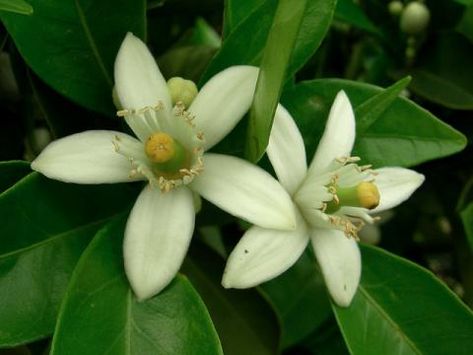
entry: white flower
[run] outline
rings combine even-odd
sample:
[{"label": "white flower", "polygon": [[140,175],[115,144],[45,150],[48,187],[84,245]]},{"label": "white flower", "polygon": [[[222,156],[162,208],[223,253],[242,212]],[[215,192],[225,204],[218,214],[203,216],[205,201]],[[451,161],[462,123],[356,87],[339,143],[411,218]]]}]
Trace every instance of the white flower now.
[{"label": "white flower", "polygon": [[291,231],[274,230],[258,226],[250,228],[235,247],[228,259],[222,282],[225,287],[244,288],[251,287],[276,277],[294,264],[306,247],[310,240],[330,294],[338,305],[348,306],[356,292],[361,273],[361,259],[357,241],[357,232],[364,223],[373,223],[374,219],[369,214],[392,208],[408,198],[423,182],[424,176],[408,169],[393,167],[372,170],[370,166],[357,166],[357,157],[350,157],[355,138],[355,120],[351,105],[345,93],[340,90],[332,106],[325,130],[311,164],[307,169],[304,144],[298,128],[289,113],[280,105],[277,110],[267,151],[268,156],[281,183],[292,197],[294,203],[297,207],[297,228]]},{"label": "white flower", "polygon": [[[89,131],[69,136],[51,143],[32,164],[32,168],[51,178],[67,182],[87,184],[115,183],[144,180],[149,182],[139,196],[129,216],[125,231],[124,248],[125,269],[130,283],[138,298],[145,299],[159,292],[172,280],[179,269],[187,250],[194,228],[195,213],[192,193],[197,193],[228,212],[250,222],[267,228],[290,229],[295,227],[294,211],[289,195],[271,175],[243,160],[224,155],[204,153],[222,139],[236,124],[250,107],[258,74],[258,68],[246,66],[235,66],[223,71],[210,79],[193,100],[187,111],[180,101],[174,106],[166,83],[146,45],[129,33],[122,44],[115,62],[115,87],[121,106],[126,109],[118,111],[139,139],[114,131]],[[186,90],[183,96],[189,103],[192,90]],[[173,83],[173,97],[180,97]]]}]

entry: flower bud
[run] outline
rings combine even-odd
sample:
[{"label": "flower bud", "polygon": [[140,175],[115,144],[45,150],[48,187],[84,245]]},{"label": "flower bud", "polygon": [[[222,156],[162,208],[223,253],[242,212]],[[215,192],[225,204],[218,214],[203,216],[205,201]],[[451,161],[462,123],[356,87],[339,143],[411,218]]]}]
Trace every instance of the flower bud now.
[{"label": "flower bud", "polygon": [[404,7],[402,2],[397,0],[395,1],[391,1],[388,6],[388,9],[391,15],[395,16],[399,16],[401,14]]},{"label": "flower bud", "polygon": [[430,18],[430,12],[426,5],[420,2],[415,1],[408,4],[404,9],[401,15],[400,22],[400,27],[401,31],[407,34],[414,35],[418,34],[422,32],[427,28]]},{"label": "flower bud", "polygon": [[173,104],[180,102],[187,108],[192,102],[197,95],[198,94],[198,90],[194,82],[178,77],[173,77],[167,81],[167,83],[170,94]]}]

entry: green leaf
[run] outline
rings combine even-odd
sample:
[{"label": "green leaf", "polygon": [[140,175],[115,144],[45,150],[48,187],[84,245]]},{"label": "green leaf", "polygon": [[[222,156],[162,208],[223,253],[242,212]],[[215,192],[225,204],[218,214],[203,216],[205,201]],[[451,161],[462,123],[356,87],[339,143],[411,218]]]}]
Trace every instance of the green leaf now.
[{"label": "green leaf", "polygon": [[0,194],[0,212],[2,219],[0,226],[0,297],[2,304],[0,311],[0,346],[12,346],[48,336],[53,330],[59,306],[70,275],[78,258],[90,239],[101,225],[111,217],[128,209],[137,194],[137,186],[123,185],[85,186],[62,183],[47,179],[36,173],[31,173],[12,187]]},{"label": "green leaf", "polygon": [[0,162],[0,196],[6,190],[15,184],[19,180],[31,172],[30,165],[28,162],[22,161],[8,161],[4,162]]},{"label": "green leaf", "polygon": [[51,355],[98,354],[222,354],[220,343],[205,306],[189,282],[183,276],[177,276],[171,284],[158,295],[146,301],[138,302],[130,289],[123,269],[122,240],[125,218],[117,218],[100,230],[82,256],[74,272],[61,308],[51,350]]},{"label": "green leaf", "polygon": [[197,82],[205,70],[212,57],[216,51],[215,47],[210,47],[206,45],[187,45],[185,46],[173,48],[168,51],[158,58],[158,65],[165,78],[170,78],[175,76],[179,76]]},{"label": "green leaf", "polygon": [[[362,134],[357,137],[353,154],[362,158],[364,162],[378,166],[412,166],[422,162],[452,154],[465,148],[466,140],[463,135],[428,112],[407,99],[400,97],[395,99],[391,106]],[[310,156],[314,152],[323,131],[329,111],[336,93],[340,90],[345,90],[355,110],[361,104],[375,95],[383,92],[381,88],[368,84],[336,79],[323,79],[304,82],[284,92],[282,101],[294,117],[301,131]]]},{"label": "green leaf", "polygon": [[282,326],[282,348],[285,349],[298,343],[305,338],[322,324],[331,314],[330,303],[327,294],[325,284],[321,275],[316,268],[313,255],[306,252],[301,257],[296,264],[280,276],[272,280],[261,285],[261,288],[272,303],[281,320]]},{"label": "green leaf", "polygon": [[225,0],[224,21],[224,28],[223,32],[225,38],[242,22],[253,12],[269,0]]},{"label": "green leaf", "polygon": [[33,112],[29,113],[30,117],[34,115],[41,115],[46,122],[51,132],[53,140],[55,139],[86,130],[95,128],[95,126],[105,126],[108,122],[108,118],[85,109],[73,103],[53,90],[45,84],[30,70],[26,70],[25,83],[27,87],[25,90],[25,96],[29,95],[33,103],[36,105],[37,113]]},{"label": "green leaf", "polygon": [[27,2],[23,0],[0,0],[0,11],[4,11],[25,15],[29,15],[33,14],[33,7]]},{"label": "green leaf", "polygon": [[193,31],[192,42],[194,43],[192,44],[205,45],[216,48],[220,47],[221,43],[221,39],[217,32],[202,18],[199,17],[196,21]]},{"label": "green leaf", "polygon": [[350,307],[344,308],[333,306],[338,321],[350,351],[353,355],[388,354],[470,354],[473,347],[473,316],[470,310],[442,283],[432,274],[418,265],[389,253],[373,247],[362,247],[363,272],[360,286]]},{"label": "green leaf", "polygon": [[[212,76],[231,65],[245,64],[252,65],[259,65],[273,20],[276,8],[276,0],[268,0],[262,6],[258,7],[248,16],[236,26],[232,32],[224,41],[220,50],[210,64],[200,81],[201,84],[206,82]],[[286,73],[286,78],[292,77],[296,71],[300,69],[318,48],[330,26],[335,8],[336,0],[313,0],[308,2],[300,27],[293,52]]]},{"label": "green leaf", "polygon": [[267,146],[274,116],[284,82],[286,69],[292,52],[294,48],[295,43],[306,7],[307,1],[301,0],[296,2],[289,0],[280,0],[273,21],[264,50],[253,102],[250,111],[246,144],[246,155],[250,161],[257,162],[263,155]]},{"label": "green leaf", "polygon": [[221,340],[225,355],[256,354],[261,355],[278,353],[279,334],[278,322],[271,308],[256,290],[240,290],[224,289],[220,283],[224,265],[223,259],[207,247],[194,241],[182,268],[182,272],[188,277],[203,299],[208,309]]},{"label": "green leaf", "polygon": [[376,34],[380,34],[380,32],[369,18],[365,14],[360,6],[352,0],[338,0],[335,13],[335,19],[341,21],[345,22],[359,28],[371,33]]},{"label": "green leaf", "polygon": [[400,80],[391,86],[380,92],[356,107],[355,111],[355,115],[357,118],[357,126],[356,128],[357,134],[363,134],[389,107],[399,95],[407,86],[411,82],[411,77],[408,76]]},{"label": "green leaf", "polygon": [[438,37],[437,41],[429,45],[419,60],[418,65],[412,70],[408,72],[413,78],[410,89],[417,94],[431,101],[445,106],[449,108],[463,110],[473,110],[473,73],[473,69],[471,65],[473,61],[473,44],[461,35],[454,33],[444,33]]},{"label": "green leaf", "polygon": [[30,16],[20,16],[1,12],[0,17],[24,59],[39,77],[56,90],[73,101],[90,109],[111,115],[114,110],[111,95],[113,84],[113,65],[117,51],[127,31],[131,31],[142,39],[145,35],[145,0],[104,0],[100,1],[86,0],[59,1],[53,0],[36,0],[34,4],[34,14]]}]

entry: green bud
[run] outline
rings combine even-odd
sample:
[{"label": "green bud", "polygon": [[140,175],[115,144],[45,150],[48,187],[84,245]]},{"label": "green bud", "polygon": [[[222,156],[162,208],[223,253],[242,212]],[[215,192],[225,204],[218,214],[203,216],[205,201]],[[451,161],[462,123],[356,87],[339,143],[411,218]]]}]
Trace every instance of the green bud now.
[{"label": "green bud", "polygon": [[388,6],[388,9],[391,15],[395,16],[399,16],[401,14],[404,7],[402,2],[400,1],[391,1]]},{"label": "green bud", "polygon": [[173,77],[167,81],[167,83],[171,97],[173,105],[179,102],[181,102],[186,108],[189,107],[192,102],[197,95],[198,94],[198,90],[194,82],[178,77]]},{"label": "green bud", "polygon": [[401,31],[405,33],[410,35],[414,35],[422,33],[427,27],[429,23],[430,19],[430,12],[426,5],[420,2],[415,1],[408,4],[404,9],[401,15],[400,22],[400,27]]}]

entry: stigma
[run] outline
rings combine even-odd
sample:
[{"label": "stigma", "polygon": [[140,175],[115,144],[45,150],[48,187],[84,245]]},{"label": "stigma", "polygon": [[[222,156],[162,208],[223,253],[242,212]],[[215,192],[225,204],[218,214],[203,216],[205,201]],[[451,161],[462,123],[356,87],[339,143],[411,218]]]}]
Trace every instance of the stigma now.
[{"label": "stigma", "polygon": [[358,197],[359,206],[365,208],[370,209],[370,210],[375,208],[379,205],[380,199],[380,195],[379,191],[377,187],[374,183],[370,182],[361,182],[356,188],[357,193]]},{"label": "stigma", "polygon": [[176,143],[174,139],[169,135],[163,132],[156,132],[151,135],[148,139],[145,144],[145,152],[150,161],[157,163],[165,163],[173,159],[176,153]]}]

